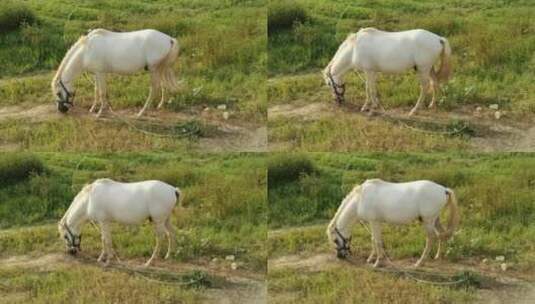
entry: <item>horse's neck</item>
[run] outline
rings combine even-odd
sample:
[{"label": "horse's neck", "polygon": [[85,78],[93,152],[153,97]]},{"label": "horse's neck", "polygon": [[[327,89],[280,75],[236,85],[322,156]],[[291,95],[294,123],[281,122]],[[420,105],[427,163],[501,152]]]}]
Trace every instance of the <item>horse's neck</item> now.
[{"label": "horse's neck", "polygon": [[75,205],[70,208],[69,209],[64,219],[64,224],[68,225],[71,230],[76,233],[80,232],[81,225],[87,221],[87,207],[88,199],[84,198],[74,203]]},{"label": "horse's neck", "polygon": [[65,67],[61,73],[61,80],[65,83],[69,83],[73,81],[76,77],[82,73],[83,69],[83,62],[84,48],[79,47],[69,59]]},{"label": "horse's neck", "polygon": [[352,61],[353,50],[353,46],[348,42],[344,42],[344,45],[341,46],[330,63],[329,64],[329,69],[331,74],[335,80],[340,80],[346,72],[353,68],[354,64]]},{"label": "horse's neck", "polygon": [[345,203],[337,216],[334,221],[335,227],[345,236],[350,235],[350,230],[352,225],[357,221],[358,217],[357,208],[358,200],[355,193],[346,199],[348,199]]}]

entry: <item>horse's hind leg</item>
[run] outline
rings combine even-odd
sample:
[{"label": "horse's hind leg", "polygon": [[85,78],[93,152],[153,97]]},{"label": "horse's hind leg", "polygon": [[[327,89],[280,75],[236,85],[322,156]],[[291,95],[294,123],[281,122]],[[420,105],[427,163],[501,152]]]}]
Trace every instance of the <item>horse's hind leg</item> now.
[{"label": "horse's hind leg", "polygon": [[144,265],[146,267],[150,266],[150,265],[154,259],[158,256],[160,248],[162,238],[165,233],[166,229],[165,227],[165,223],[161,222],[155,222],[154,225],[156,237],[156,244],[152,255],[150,258]]},{"label": "horse's hind leg", "polygon": [[441,234],[445,231],[440,222],[440,218],[438,216],[435,222],[435,235],[439,236],[438,237],[438,246],[436,254],[434,258],[435,259],[440,259],[441,255],[441,249],[443,240],[441,236]]},{"label": "horse's hind leg", "polygon": [[172,252],[173,245],[175,241],[175,232],[174,228],[171,223],[171,219],[170,217],[166,220],[165,224],[166,232],[168,240],[168,248],[167,252],[165,256],[165,259],[168,259],[170,256]]},{"label": "horse's hind leg", "polygon": [[423,71],[419,74],[420,78],[420,84],[421,86],[420,95],[413,109],[410,111],[409,116],[410,116],[414,115],[424,101],[427,91],[428,91],[430,79],[429,72],[427,71],[425,72]]},{"label": "horse's hind leg", "polygon": [[431,108],[435,108],[436,104],[436,93],[438,92],[439,88],[439,84],[435,71],[432,69],[430,73],[431,82],[431,86],[430,86],[432,94],[432,98],[430,103],[428,107]]},{"label": "horse's hind leg", "polygon": [[427,257],[429,254],[433,245],[436,236],[435,235],[434,221],[430,222],[425,222],[424,225],[426,232],[426,244],[424,249],[420,258],[414,265],[414,267],[419,267]]},{"label": "horse's hind leg", "polygon": [[151,74],[151,87],[149,91],[149,94],[145,103],[143,107],[137,115],[137,117],[141,117],[148,107],[149,107],[152,100],[155,95],[157,95],[160,88],[160,77],[157,71],[153,71]]},{"label": "horse's hind leg", "polygon": [[157,109],[159,109],[163,106],[165,99],[165,90],[164,86],[161,86],[161,98],[159,104],[158,103]]}]

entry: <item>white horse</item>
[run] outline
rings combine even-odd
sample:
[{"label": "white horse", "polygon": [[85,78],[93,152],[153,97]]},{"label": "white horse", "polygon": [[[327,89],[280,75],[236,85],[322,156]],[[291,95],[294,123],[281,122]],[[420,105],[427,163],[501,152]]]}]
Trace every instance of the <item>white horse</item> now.
[{"label": "white horse", "polygon": [[174,91],[178,88],[172,67],[178,56],[179,46],[176,39],[158,31],[150,29],[123,33],[113,32],[102,29],[96,29],[90,31],[79,39],[68,51],[62,61],[52,82],[52,93],[57,97],[58,111],[67,112],[70,106],[73,106],[74,93],[73,82],[82,72],[87,71],[95,74],[95,100],[89,112],[95,112],[97,103],[100,100],[100,108],[97,115],[98,118],[108,104],[107,97],[105,75],[109,73],[126,74],[131,74],[144,69],[151,72],[151,88],[144,106],[138,113],[138,117],[142,115],[149,105],[153,97],[161,90],[161,100],[157,108],[161,108],[164,101],[164,88]]},{"label": "white horse", "polygon": [[[370,222],[372,237],[372,251],[366,262],[371,263],[377,254],[374,267],[382,266],[385,255],[381,232],[381,223],[407,224],[417,219],[422,223],[427,233],[426,246],[420,258],[414,266],[418,268],[428,255],[433,245],[435,238],[439,239],[438,247],[435,259],[441,258],[441,241],[445,241],[452,236],[459,223],[459,216],[457,202],[454,192],[450,189],[430,181],[418,181],[403,183],[392,183],[377,179],[366,180],[362,185],[356,186],[344,199],[327,229],[327,234],[330,241],[336,243],[337,257],[345,259],[350,253],[351,225],[358,220]],[[441,210],[448,203],[450,210],[448,227],[444,231],[439,218]]]},{"label": "white horse", "polygon": [[72,203],[59,223],[58,228],[61,236],[65,241],[69,253],[74,255],[80,251],[82,225],[89,221],[97,222],[100,227],[103,247],[97,262],[105,261],[106,266],[114,256],[118,259],[112,247],[111,230],[110,223],[115,222],[123,224],[140,225],[147,219],[153,223],[156,235],[156,244],[152,256],[144,265],[148,267],[159,253],[161,239],[165,233],[168,239],[168,249],[165,258],[169,258],[172,251],[172,244],[175,239],[175,232],[171,222],[172,211],[180,197],[181,193],[179,189],[160,181],[147,181],[132,183],[123,183],[114,181],[110,179],[99,179],[91,184],[87,185],[77,194]]},{"label": "white horse", "polygon": [[[374,28],[364,28],[355,33],[349,35],[340,46],[332,60],[323,71],[323,76],[327,85],[331,86],[336,101],[340,104],[344,101],[345,85],[343,81],[343,75],[350,70],[357,70],[364,71],[366,78],[366,101],[360,111],[368,111],[370,99],[374,108],[381,107],[377,96],[376,81],[378,72],[391,74],[404,72],[410,69],[414,69],[420,78],[421,90],[419,98],[409,115],[413,115],[423,102],[428,91],[432,90],[432,98],[429,108],[435,107],[435,94],[439,87],[439,81],[446,81],[451,75],[450,60],[451,50],[447,39],[439,36],[428,31],[419,29],[399,32],[387,32],[378,30]],[[433,65],[441,58],[441,64],[439,70],[435,72]]]}]

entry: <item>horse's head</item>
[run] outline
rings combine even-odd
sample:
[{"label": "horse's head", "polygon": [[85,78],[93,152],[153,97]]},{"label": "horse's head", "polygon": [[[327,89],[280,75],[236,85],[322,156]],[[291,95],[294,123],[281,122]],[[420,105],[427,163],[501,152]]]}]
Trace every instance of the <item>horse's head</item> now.
[{"label": "horse's head", "polygon": [[65,240],[66,250],[69,254],[74,255],[81,251],[81,234],[79,234],[79,235],[75,233],[68,227],[66,223],[61,223],[58,225],[58,229],[61,237]]},{"label": "horse's head", "polygon": [[329,65],[327,68],[325,68],[322,74],[325,82],[332,90],[333,96],[338,104],[342,104],[344,101],[345,87],[345,83],[344,83],[339,79],[331,74],[331,69]]},{"label": "horse's head", "polygon": [[337,258],[342,259],[344,259],[348,257],[351,253],[350,244],[351,240],[351,236],[347,237],[347,238],[343,236],[336,226],[334,229],[330,229],[328,233],[329,239],[335,244],[337,253]]},{"label": "horse's head", "polygon": [[61,79],[53,84],[53,91],[55,95],[58,111],[65,113],[69,110],[70,107],[74,106],[74,98],[75,94],[70,87],[69,84],[65,84]]}]

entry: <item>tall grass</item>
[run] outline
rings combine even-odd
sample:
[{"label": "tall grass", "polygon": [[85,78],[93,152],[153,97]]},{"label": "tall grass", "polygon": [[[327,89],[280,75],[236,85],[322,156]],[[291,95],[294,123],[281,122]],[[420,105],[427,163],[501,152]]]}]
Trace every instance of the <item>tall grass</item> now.
[{"label": "tall grass", "polygon": [[[250,1],[233,5],[227,1],[200,2],[130,1],[127,6],[123,1],[115,0],[93,2],[65,1],[54,0],[45,2],[32,0],[26,4],[40,20],[39,24],[29,24],[8,33],[0,34],[0,77],[8,80],[0,82],[0,104],[47,103],[54,101],[50,91],[50,83],[53,73],[69,47],[89,29],[102,28],[119,31],[130,31],[148,28],[154,28],[178,39],[182,51],[174,68],[183,81],[179,92],[169,97],[171,102],[165,106],[172,111],[182,111],[186,109],[202,109],[224,103],[242,119],[254,122],[265,120],[266,102],[263,90],[257,90],[264,84],[266,57],[266,22],[265,11],[261,5],[262,1]],[[149,85],[149,75],[141,72],[134,76],[112,76],[107,79],[111,103],[117,107],[141,106],[147,96]],[[76,83],[79,106],[88,107],[93,97],[93,84],[82,77]]]},{"label": "tall grass", "polygon": [[[398,31],[417,28],[426,29],[449,39],[453,53],[454,76],[439,103],[458,108],[467,104],[474,105],[486,105],[496,103],[515,112],[526,112],[535,113],[533,102],[535,93],[528,81],[534,77],[532,68],[533,54],[535,50],[535,29],[530,19],[535,8],[532,3],[524,1],[505,2],[471,1],[467,3],[431,1],[420,2],[408,1],[351,1],[342,0],[329,2],[319,1],[295,1],[286,5],[303,9],[308,19],[289,30],[270,32],[268,43],[269,56],[268,69],[269,76],[312,73],[320,80],[319,72],[330,60],[338,47],[348,34],[370,26],[389,31]],[[412,74],[408,75],[387,77],[380,81],[379,91],[384,104],[395,106],[413,104],[417,96],[417,80]],[[298,90],[290,101],[297,101],[309,99],[310,91]],[[364,90],[360,82],[355,83],[356,77],[347,81],[349,87],[357,86]],[[281,102],[275,95],[269,102]],[[362,93],[357,96],[363,101]],[[302,78],[301,82],[310,81]]]},{"label": "tall grass", "polygon": [[[46,173],[35,173],[17,183],[0,187],[0,229],[42,224],[35,228],[16,229],[4,231],[0,237],[0,251],[2,255],[27,254],[38,252],[62,252],[62,245],[57,237],[57,227],[53,224],[61,218],[76,194],[85,184],[104,177],[129,182],[151,179],[159,179],[181,188],[184,194],[182,205],[174,209],[173,222],[178,228],[179,247],[174,257],[179,260],[196,260],[202,257],[209,258],[233,254],[246,268],[256,270],[265,269],[265,242],[267,206],[266,201],[266,175],[263,156],[253,154],[183,155],[157,153],[153,154],[98,154],[38,153],[28,158],[38,160],[46,169]],[[114,230],[114,242],[120,254],[126,257],[150,256],[154,236],[152,227],[129,227],[117,226]],[[97,255],[100,248],[99,232],[88,225],[84,229],[84,251],[91,255]],[[0,159],[13,162],[16,158],[12,153],[2,153]]]}]

